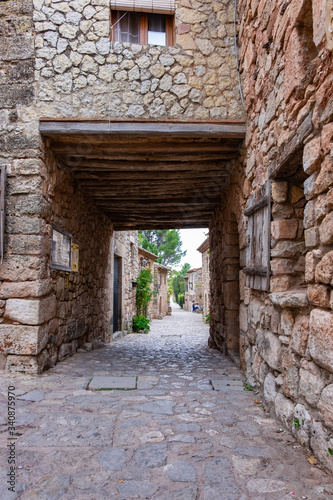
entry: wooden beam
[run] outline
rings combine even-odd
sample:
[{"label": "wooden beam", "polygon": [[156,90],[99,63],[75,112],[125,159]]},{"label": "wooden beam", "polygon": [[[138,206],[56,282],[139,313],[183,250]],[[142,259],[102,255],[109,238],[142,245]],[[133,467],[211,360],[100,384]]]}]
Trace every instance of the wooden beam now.
[{"label": "wooden beam", "polygon": [[135,122],[84,122],[80,121],[76,122],[56,121],[40,121],[40,131],[43,136],[48,137],[52,137],[66,135],[97,135],[122,136],[126,135],[131,136],[161,136],[184,137],[188,136],[193,137],[210,137],[233,138],[244,139],[246,130],[244,123],[235,122],[207,123],[168,123],[156,121],[139,123]]}]

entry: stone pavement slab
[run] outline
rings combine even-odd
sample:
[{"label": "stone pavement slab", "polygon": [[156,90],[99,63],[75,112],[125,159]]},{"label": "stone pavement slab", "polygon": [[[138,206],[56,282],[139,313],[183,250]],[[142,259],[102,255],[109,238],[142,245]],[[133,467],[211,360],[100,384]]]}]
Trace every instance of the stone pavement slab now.
[{"label": "stone pavement slab", "polygon": [[117,389],[122,390],[120,389],[127,390],[136,389],[137,383],[137,377],[133,376],[127,377],[125,376],[121,377],[99,376],[94,376],[87,387],[91,390],[98,390]]},{"label": "stone pavement slab", "polygon": [[[8,492],[6,485],[8,442],[6,421],[0,420],[0,498],[27,500],[135,500],[139,499],[168,500],[329,500],[333,493],[333,478],[320,464],[312,465],[307,461],[307,451],[298,444],[291,433],[281,427],[255,400],[262,399],[260,395],[244,389],[242,372],[218,351],[207,348],[208,326],[202,322],[201,316],[183,311],[175,306],[171,317],[153,321],[150,333],[146,335],[130,335],[101,349],[77,354],[40,376],[3,373],[1,377],[0,406],[5,415],[7,386],[15,385],[17,396],[23,395],[24,399],[17,399],[17,493]],[[137,390],[86,390],[90,379],[126,379],[138,380]]]}]

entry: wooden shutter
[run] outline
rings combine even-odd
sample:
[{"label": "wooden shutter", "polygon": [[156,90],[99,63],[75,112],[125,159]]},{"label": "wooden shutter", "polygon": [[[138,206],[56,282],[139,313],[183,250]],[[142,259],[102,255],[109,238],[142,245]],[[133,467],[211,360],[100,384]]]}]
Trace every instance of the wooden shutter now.
[{"label": "wooden shutter", "polygon": [[6,166],[0,166],[0,261],[2,265],[4,255],[5,241],[5,196],[6,174]]},{"label": "wooden shutter", "polygon": [[121,11],[130,11],[143,12],[163,14],[174,14],[175,10],[175,0],[111,0],[111,9]]},{"label": "wooden shutter", "polygon": [[246,276],[246,286],[255,289],[265,291],[269,291],[270,283],[270,240],[271,236],[270,232],[271,224],[271,182],[267,181],[264,185],[255,192],[249,199],[248,208],[243,212],[248,218],[246,261],[246,268],[242,269]]}]

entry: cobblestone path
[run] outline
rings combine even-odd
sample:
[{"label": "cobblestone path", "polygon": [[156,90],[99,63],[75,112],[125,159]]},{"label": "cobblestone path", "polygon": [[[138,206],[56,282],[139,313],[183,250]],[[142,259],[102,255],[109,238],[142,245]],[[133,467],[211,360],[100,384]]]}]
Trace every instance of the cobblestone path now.
[{"label": "cobblestone path", "polygon": [[[16,494],[9,492],[6,483],[8,448],[8,437],[5,418],[1,419],[1,498],[39,499],[52,500],[61,499],[114,500],[148,499],[159,500],[259,500],[290,499],[329,500],[333,493],[333,480],[331,475],[308,462],[305,452],[288,432],[282,432],[278,425],[254,400],[261,396],[243,390],[242,375],[232,362],[207,347],[208,326],[202,323],[201,316],[175,308],[173,314],[162,321],[153,321],[152,330],[148,335],[131,335],[104,348],[87,353],[78,354],[38,377],[26,375],[3,375],[1,397],[2,416],[7,414],[7,385],[16,386],[18,431],[16,447],[18,469]],[[123,376],[133,375],[138,377],[138,390],[86,391],[90,378],[104,375]],[[210,380],[218,380],[220,390],[213,390]]]}]

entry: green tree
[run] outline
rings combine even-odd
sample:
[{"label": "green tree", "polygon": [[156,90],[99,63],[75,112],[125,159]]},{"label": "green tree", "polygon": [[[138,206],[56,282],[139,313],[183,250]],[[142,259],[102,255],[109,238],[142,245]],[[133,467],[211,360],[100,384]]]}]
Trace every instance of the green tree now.
[{"label": "green tree", "polygon": [[191,266],[187,263],[185,263],[182,267],[180,271],[173,270],[171,274],[170,279],[171,284],[175,298],[176,302],[182,307],[183,300],[185,293],[185,283],[184,278],[186,275]]},{"label": "green tree", "polygon": [[186,251],[182,252],[182,242],[180,236],[179,230],[172,229],[170,230],[147,230],[139,231],[139,244],[145,249],[158,255],[157,262],[166,266],[173,266],[178,264],[182,258],[182,257],[186,255]]}]

